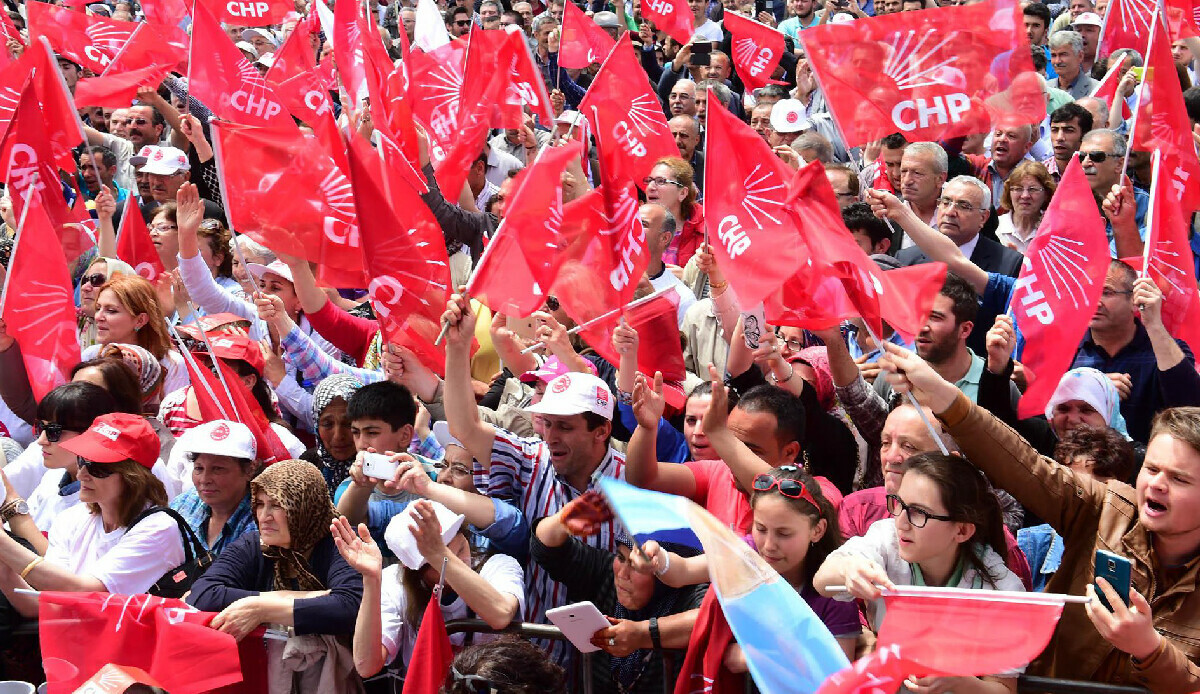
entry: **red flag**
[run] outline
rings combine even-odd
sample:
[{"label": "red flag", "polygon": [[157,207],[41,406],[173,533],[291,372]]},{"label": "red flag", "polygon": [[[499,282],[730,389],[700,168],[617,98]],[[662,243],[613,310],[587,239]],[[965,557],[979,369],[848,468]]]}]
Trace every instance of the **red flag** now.
[{"label": "red flag", "polygon": [[687,0],[647,0],[641,7],[643,15],[647,20],[651,21],[655,28],[663,31],[680,44],[687,44],[695,34],[694,16]]},{"label": "red flag", "polygon": [[281,23],[288,14],[296,11],[295,4],[290,0],[200,0],[220,22],[246,27],[255,27],[268,26]]},{"label": "red flag", "polygon": [[192,41],[205,49],[193,52],[190,68],[189,85],[192,95],[209,106],[218,117],[232,122],[250,125],[277,127],[294,133],[297,129],[289,115],[257,69],[247,61],[203,4],[195,5],[192,32]]},{"label": "red flag", "polygon": [[188,65],[188,52],[190,37],[176,26],[156,25],[143,21],[114,57],[102,75],[111,76],[144,68],[154,64],[173,66],[173,71],[186,72]]},{"label": "red flag", "polygon": [[70,274],[51,223],[44,210],[40,194],[32,194],[26,203],[28,207],[25,222],[13,251],[1,306],[8,333],[18,341],[34,397],[39,401],[53,388],[67,381],[69,370],[80,361],[80,350],[75,335],[76,315]]},{"label": "red flag", "polygon": [[46,37],[54,51],[91,70],[97,74],[101,74],[138,27],[138,23],[118,21],[96,16],[90,16],[66,8],[38,2],[27,6],[30,38],[34,40],[42,36]]},{"label": "red flag", "polygon": [[687,649],[674,690],[674,694],[693,694],[700,692],[724,693],[741,691],[745,688],[743,678],[735,675],[723,665],[725,654],[733,640],[733,635],[724,615],[715,590],[708,589],[701,604],[695,625],[691,632]]},{"label": "red flag", "polygon": [[39,596],[39,638],[50,692],[72,692],[108,663],[136,667],[146,672],[170,692],[182,694],[197,693],[238,682],[242,679],[237,644],[232,637],[207,626],[216,613],[200,612],[181,600],[142,595],[127,596],[105,593],[79,593],[42,591]]},{"label": "red flag", "polygon": [[1022,359],[1030,384],[1019,401],[1018,416],[1028,418],[1044,412],[1046,404],[1073,361],[1076,347],[1086,330],[1100,298],[1105,274],[1110,261],[1103,222],[1096,207],[1091,189],[1077,160],[1072,160],[1064,174],[1027,252],[1011,298],[1011,311],[1026,341]]},{"label": "red flag", "polygon": [[37,104],[40,104],[42,122],[40,138],[47,142],[58,168],[75,173],[76,167],[73,149],[85,139],[83,127],[73,102],[73,98],[66,85],[48,43],[43,39],[32,42],[21,58],[0,73],[0,133],[6,133],[15,114],[22,90],[27,80],[33,83]]},{"label": "red flag", "polygon": [[525,317],[540,309],[545,301],[545,290],[536,282],[517,235],[518,227],[502,225],[486,246],[468,282],[467,294],[490,308],[493,312],[515,317]]},{"label": "red flag", "polygon": [[172,69],[172,65],[153,64],[139,69],[108,76],[81,79],[76,83],[75,103],[78,107],[97,106],[121,108],[126,106],[136,99],[138,89],[142,87],[157,87]]},{"label": "red flag", "polygon": [[453,145],[458,126],[467,50],[467,41],[460,38],[428,54],[418,51],[411,53],[412,69],[409,91],[414,116],[425,125],[430,137],[430,159],[436,165],[444,160]]},{"label": "red flag", "polygon": [[1195,354],[1200,350],[1200,295],[1194,275],[1195,259],[1189,243],[1188,233],[1190,224],[1180,205],[1177,182],[1169,173],[1174,165],[1169,156],[1163,156],[1155,172],[1150,209],[1146,225],[1147,231],[1145,256],[1148,260],[1145,270],[1163,293],[1162,316],[1163,324],[1173,337],[1184,340]]},{"label": "red flag", "polygon": [[1107,56],[1119,49],[1126,48],[1141,51],[1149,39],[1151,26],[1155,19],[1156,3],[1133,0],[1110,0],[1104,21],[1096,57]]},{"label": "red flag", "polygon": [[580,105],[580,112],[587,117],[599,142],[600,169],[608,180],[620,182],[631,181],[640,186],[658,159],[665,156],[678,156],[679,151],[667,126],[661,106],[634,54],[629,33],[625,32],[605,61]]},{"label": "red flag", "polygon": [[6,43],[9,41],[17,41],[21,46],[25,46],[26,42],[24,38],[17,29],[9,16],[5,13],[0,13],[0,38]]},{"label": "red flag", "polygon": [[136,203],[132,195],[127,198],[117,239],[117,257],[131,265],[140,276],[153,283],[166,271]]},{"label": "red flag", "polygon": [[584,69],[592,64],[601,62],[611,51],[616,42],[590,18],[585,15],[574,3],[569,3],[570,7],[564,5],[559,58],[559,66],[568,69]]},{"label": "red flag", "polygon": [[614,313],[607,319],[596,322],[580,331],[588,345],[613,365],[620,364],[620,356],[612,347],[612,335],[621,318],[638,332],[637,370],[653,379],[655,372],[661,372],[664,379],[664,394],[669,405],[681,411],[687,399],[682,387],[686,371],[678,327],[678,310],[680,298],[676,290],[672,287],[639,300]]},{"label": "red flag", "polygon": [[1174,192],[1185,210],[1194,210],[1200,207],[1200,162],[1197,158],[1190,121],[1186,111],[1169,42],[1161,24],[1155,21],[1145,61],[1144,81],[1140,87],[1137,112],[1131,127],[1133,132],[1129,148],[1140,151],[1160,151],[1164,162],[1172,165],[1164,171],[1173,182]]},{"label": "red flag", "polygon": [[786,49],[784,35],[776,30],[733,12],[724,14],[723,28],[731,34],[732,61],[740,78],[749,91],[771,84],[783,84],[772,77]]},{"label": "red flag", "polygon": [[911,141],[943,139],[988,128],[987,124],[1003,117],[1022,123],[1040,123],[1046,114],[1039,84],[1029,79],[1000,82],[988,72],[990,64],[1001,53],[1010,53],[1010,75],[1032,72],[1029,44],[1018,5],[1010,0],[990,0],[977,4],[895,14],[859,20],[849,24],[826,24],[804,31],[804,42],[812,69],[817,76],[848,147],[858,146],[898,131]]},{"label": "red flag", "polygon": [[191,3],[186,0],[144,0],[140,5],[148,21],[159,25],[178,26],[190,13]]},{"label": "red flag", "polygon": [[454,655],[451,643],[449,639],[440,605],[440,587],[433,592],[424,612],[415,642],[409,667],[404,680],[403,694],[437,694],[440,690],[453,661]]},{"label": "red flag", "polygon": [[901,647],[894,645],[879,647],[871,653],[854,662],[851,666],[829,677],[817,691],[817,694],[876,694],[899,691],[908,677],[922,671],[922,667],[913,661],[902,658]]},{"label": "red flag", "polygon": [[1117,97],[1117,88],[1123,73],[1123,68],[1131,59],[1130,54],[1124,53],[1116,64],[1111,66],[1091,95],[1105,102],[1106,106],[1111,110],[1115,101],[1119,99],[1122,110],[1122,117],[1127,120],[1132,117],[1132,111],[1125,99]]},{"label": "red flag", "polygon": [[754,306],[779,289],[799,268],[804,257],[801,247],[797,242],[797,231],[784,207],[787,196],[787,183],[794,173],[771,150],[770,146],[753,130],[725,109],[712,109],[708,117],[705,151],[711,169],[725,174],[708,182],[705,203],[708,234],[719,262],[743,306]]},{"label": "red flag", "polygon": [[336,66],[349,98],[345,106],[350,113],[357,113],[361,107],[362,101],[370,96],[367,84],[368,59],[365,43],[370,36],[369,31],[362,20],[362,6],[354,1],[350,3],[335,3],[334,12],[334,32],[333,43]]},{"label": "red flag", "polygon": [[[280,48],[274,54],[274,62],[265,76],[265,81],[292,115],[310,125],[318,137],[329,150],[337,155],[345,148],[333,116],[333,108],[329,93],[316,72],[316,64],[310,39],[311,34],[307,22],[299,22]],[[339,165],[345,165],[345,161],[339,161]]]}]

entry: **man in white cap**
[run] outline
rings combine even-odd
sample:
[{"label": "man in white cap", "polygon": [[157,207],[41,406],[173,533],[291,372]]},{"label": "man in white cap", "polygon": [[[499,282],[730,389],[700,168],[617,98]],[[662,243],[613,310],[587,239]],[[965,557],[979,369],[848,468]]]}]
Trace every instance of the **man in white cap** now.
[{"label": "man in white cap", "polygon": [[[554,513],[588,490],[597,489],[597,480],[606,477],[624,479],[624,457],[610,445],[615,398],[605,381],[589,373],[571,372],[557,376],[549,383],[541,400],[527,409],[540,423],[541,438],[520,438],[485,423],[479,418],[470,378],[470,348],[477,320],[468,299],[459,294],[452,295],[442,319],[449,326],[446,342],[446,371],[444,403],[451,434],[456,437],[478,462],[475,484],[489,496],[513,499],[533,526],[541,519]],[[529,621],[545,623],[545,610],[566,604],[566,591],[535,564],[526,574]],[[615,553],[615,532],[612,520],[603,523],[598,534],[580,539],[590,545]],[[559,661],[565,660],[568,649],[554,643],[550,652]]]},{"label": "man in white cap", "polygon": [[255,49],[260,57],[268,53],[272,53],[278,49],[279,45],[278,41],[272,33],[267,29],[259,27],[245,29],[241,34],[242,40],[250,43]]},{"label": "man in white cap", "polygon": [[213,420],[188,430],[178,440],[172,452],[168,472],[187,489],[171,502],[171,508],[180,513],[204,545],[214,556],[248,530],[255,528],[255,520],[250,500],[249,484],[257,472],[257,443],[249,427],[239,422],[224,420]]},{"label": "man in white cap", "polygon": [[173,147],[157,147],[150,151],[145,162],[138,169],[139,173],[149,174],[150,193],[156,203],[162,204],[175,201],[179,188],[190,178],[190,164],[187,156],[183,151]]},{"label": "man in white cap", "polygon": [[1094,12],[1083,12],[1071,24],[1072,30],[1081,35],[1084,41],[1083,62],[1083,71],[1090,73],[1096,59],[1099,40],[1103,22],[1100,16]]}]

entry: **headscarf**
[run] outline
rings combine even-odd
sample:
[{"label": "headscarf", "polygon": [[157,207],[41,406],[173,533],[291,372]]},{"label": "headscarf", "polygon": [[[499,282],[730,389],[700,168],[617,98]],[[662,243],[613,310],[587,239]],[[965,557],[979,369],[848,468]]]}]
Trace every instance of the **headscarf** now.
[{"label": "headscarf", "polygon": [[818,401],[824,410],[829,411],[833,409],[837,403],[834,383],[826,346],[811,346],[797,352],[792,358],[792,362],[799,361],[805,363],[813,369],[816,375],[816,383],[812,384],[815,390]]},{"label": "headscarf", "polygon": [[139,384],[143,399],[152,395],[159,383],[162,373],[161,363],[147,350],[137,345],[122,343],[112,343],[102,348],[97,356],[119,358],[134,371],[138,378]]},{"label": "headscarf", "polygon": [[1073,400],[1080,400],[1087,403],[1101,415],[1109,427],[1128,438],[1125,420],[1119,409],[1120,396],[1111,380],[1099,370],[1089,367],[1079,367],[1069,371],[1063,376],[1053,394],[1047,402],[1045,413],[1047,420],[1052,420],[1055,408],[1062,403]]},{"label": "headscarf", "polygon": [[331,502],[324,479],[316,467],[306,461],[293,459],[277,462],[269,466],[251,482],[251,497],[256,498],[261,491],[285,510],[291,547],[261,546],[265,558],[274,560],[274,590],[322,590],[327,588],[310,570],[306,556],[318,542],[329,536],[331,521],[339,515]]},{"label": "headscarf", "polygon": [[[353,394],[364,385],[357,377],[347,373],[339,373],[323,379],[316,388],[313,394],[313,420],[315,428],[326,407],[335,399],[341,398],[348,404]],[[322,472],[328,487],[332,490],[346,478],[350,467],[354,461],[353,457],[347,460],[338,460],[326,449],[319,432],[315,431],[317,444],[316,449]]]}]

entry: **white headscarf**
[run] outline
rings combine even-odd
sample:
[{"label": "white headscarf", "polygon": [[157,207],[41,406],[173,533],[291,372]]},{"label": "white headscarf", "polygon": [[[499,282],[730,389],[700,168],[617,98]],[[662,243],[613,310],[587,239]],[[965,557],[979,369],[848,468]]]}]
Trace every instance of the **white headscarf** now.
[{"label": "white headscarf", "polygon": [[1120,396],[1112,382],[1104,373],[1092,367],[1080,367],[1068,371],[1062,378],[1046,406],[1045,415],[1048,420],[1052,420],[1055,408],[1062,403],[1073,400],[1079,400],[1087,403],[1101,415],[1108,426],[1127,437],[1125,421],[1119,410]]}]

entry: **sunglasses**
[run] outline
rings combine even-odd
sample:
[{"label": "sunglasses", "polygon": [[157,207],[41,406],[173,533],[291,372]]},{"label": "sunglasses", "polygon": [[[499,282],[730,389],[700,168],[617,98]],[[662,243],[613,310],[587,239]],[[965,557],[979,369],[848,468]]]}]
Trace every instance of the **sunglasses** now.
[{"label": "sunglasses", "polygon": [[39,436],[44,433],[48,442],[53,443],[58,443],[61,439],[64,432],[69,430],[62,425],[57,423],[38,421],[34,425],[35,436]]},{"label": "sunglasses", "polygon": [[468,26],[471,24],[471,20],[457,20],[454,22],[456,26]]},{"label": "sunglasses", "polygon": [[[820,506],[801,481],[788,478],[777,478],[768,473],[763,473],[756,476],[753,481],[753,490],[757,492],[768,492],[776,488],[782,496],[793,499],[802,499],[813,505],[820,512]],[[794,466],[784,466],[779,469],[786,472],[794,472],[799,470]]]},{"label": "sunglasses", "polygon": [[106,275],[103,273],[93,273],[95,274],[85,276],[81,278],[81,286],[90,284],[92,286],[97,288],[102,286],[106,283],[107,279]]},{"label": "sunglasses", "polygon": [[498,691],[497,685],[486,678],[478,675],[465,675],[459,672],[456,667],[451,666],[451,675],[457,684],[462,684],[475,694],[494,694]]},{"label": "sunglasses", "polygon": [[104,479],[115,473],[114,470],[108,465],[87,460],[78,456],[77,461],[78,468],[80,472],[86,470],[90,476],[96,479]]},{"label": "sunglasses", "polygon": [[1101,151],[1079,151],[1075,154],[1081,163],[1087,159],[1089,159],[1095,163],[1101,163],[1105,162],[1109,155],[1105,152]]}]

